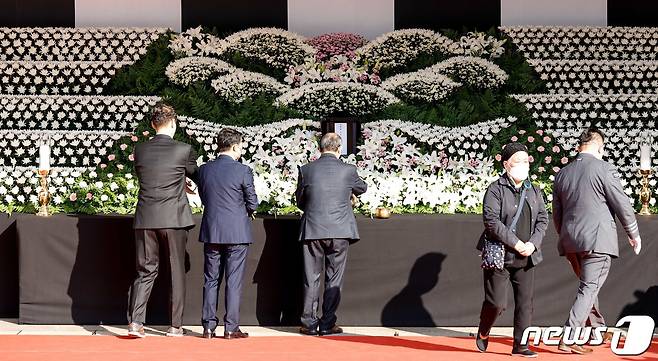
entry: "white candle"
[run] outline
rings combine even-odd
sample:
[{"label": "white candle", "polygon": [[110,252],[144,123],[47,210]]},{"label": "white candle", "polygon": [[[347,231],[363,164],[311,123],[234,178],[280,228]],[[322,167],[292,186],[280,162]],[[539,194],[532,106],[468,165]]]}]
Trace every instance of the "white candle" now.
[{"label": "white candle", "polygon": [[650,170],[651,168],[651,145],[645,143],[640,145],[640,169],[643,170]]},{"label": "white candle", "polygon": [[39,150],[39,170],[50,170],[50,156],[51,150],[49,145],[47,144],[41,144]]}]

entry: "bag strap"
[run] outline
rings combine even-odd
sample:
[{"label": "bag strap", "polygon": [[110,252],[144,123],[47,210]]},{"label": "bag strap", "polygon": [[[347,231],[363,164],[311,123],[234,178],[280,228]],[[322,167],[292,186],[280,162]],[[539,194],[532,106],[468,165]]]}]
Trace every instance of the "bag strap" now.
[{"label": "bag strap", "polygon": [[510,229],[514,229],[520,217],[524,204],[526,193],[526,191],[529,187],[526,182],[527,181],[524,181],[520,198],[515,215],[512,222],[510,226]]}]

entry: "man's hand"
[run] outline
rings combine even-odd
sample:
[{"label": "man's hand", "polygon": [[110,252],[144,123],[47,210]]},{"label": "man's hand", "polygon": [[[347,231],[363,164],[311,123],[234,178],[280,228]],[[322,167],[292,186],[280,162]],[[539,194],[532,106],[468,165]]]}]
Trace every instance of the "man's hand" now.
[{"label": "man's hand", "polygon": [[193,191],[194,186],[190,179],[186,179],[185,190],[187,194],[195,195],[196,193],[194,189]]},{"label": "man's hand", "polygon": [[351,196],[351,203],[353,208],[357,206],[358,204],[358,199],[353,193]]},{"label": "man's hand", "polygon": [[629,237],[629,242],[631,246],[632,246],[635,253],[637,255],[640,253],[641,249],[641,238],[638,236],[637,238],[633,239]]},{"label": "man's hand", "polygon": [[524,244],[524,249],[520,254],[525,257],[532,255],[536,249],[533,243],[528,242]]}]

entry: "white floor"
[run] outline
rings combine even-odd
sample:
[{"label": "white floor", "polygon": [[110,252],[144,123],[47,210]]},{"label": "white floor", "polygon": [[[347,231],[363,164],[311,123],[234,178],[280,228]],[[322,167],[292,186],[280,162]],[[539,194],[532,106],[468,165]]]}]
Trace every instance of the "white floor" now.
[{"label": "white floor", "polygon": [[[99,335],[127,335],[126,326],[91,325],[87,326],[69,325],[30,325],[18,324],[16,319],[5,319],[0,321],[0,335],[86,335],[90,336]],[[344,335],[377,336],[438,336],[473,337],[478,327],[452,327],[418,328],[354,327],[341,326],[345,331]],[[302,336],[297,332],[299,327],[272,327],[242,326],[241,329],[253,336],[259,337],[266,336]],[[167,326],[147,327],[147,335],[164,336]],[[201,326],[183,326],[188,336],[200,336],[203,330]],[[493,336],[512,336],[512,328],[496,328],[491,331]],[[224,331],[219,326],[216,333],[220,334]]]}]

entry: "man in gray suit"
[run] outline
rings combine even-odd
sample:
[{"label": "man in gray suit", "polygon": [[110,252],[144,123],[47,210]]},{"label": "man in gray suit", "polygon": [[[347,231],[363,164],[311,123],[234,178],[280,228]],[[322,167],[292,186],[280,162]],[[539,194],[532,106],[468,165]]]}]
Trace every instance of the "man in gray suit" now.
[{"label": "man in gray suit", "polygon": [[239,329],[240,300],[248,247],[253,241],[250,216],[256,211],[258,205],[252,170],[238,161],[242,153],[243,137],[240,132],[230,129],[224,129],[218,133],[217,141],[220,154],[218,158],[201,166],[199,170],[198,185],[199,193],[204,209],[199,240],[204,243],[204,277],[202,323],[204,328],[203,338],[213,338],[218,322],[217,315],[218,288],[223,274],[226,278],[225,296],[226,304],[224,339],[245,338],[249,336]]},{"label": "man in gray suit", "polygon": [[[559,236],[558,250],[561,256],[566,256],[580,280],[578,292],[565,326],[571,327],[572,333],[574,328],[588,325],[594,327],[605,326],[605,321],[600,313],[598,305],[598,294],[610,270],[611,258],[617,258],[619,254],[615,215],[619,218],[629,238],[629,242],[637,255],[641,247],[640,235],[635,215],[628,196],[624,192],[615,167],[602,160],[604,152],[604,134],[596,128],[590,128],[581,135],[579,141],[579,153],[575,160],[558,173],[554,182],[553,199],[553,220]],[[581,354],[590,353],[593,349],[575,345],[570,346],[561,343],[559,347],[561,351]]]},{"label": "man in gray suit", "polygon": [[[359,236],[351,201],[354,197],[366,193],[367,184],[360,178],[354,165],[345,164],[339,159],[341,147],[341,137],[335,133],[327,133],[320,140],[321,158],[300,168],[296,193],[297,206],[303,211],[299,240],[303,242],[304,274],[304,302],[300,333],[308,335],[325,335],[342,333],[342,329],[336,325],[337,318],[335,314],[340,301],[348,248],[349,244],[357,241]],[[325,265],[325,288],[323,298],[322,317],[318,319],[318,311],[320,287],[320,277]]]},{"label": "man in gray suit", "polygon": [[149,141],[135,145],[134,158],[135,169],[140,185],[134,221],[136,252],[137,275],[130,293],[129,328],[128,332],[131,337],[145,337],[143,325],[146,317],[146,308],[158,270],[160,257],[159,250],[160,246],[167,251],[168,256],[163,258],[169,262],[171,277],[170,309],[171,325],[166,336],[183,336],[182,322],[185,294],[185,255],[188,232],[195,224],[186,194],[186,176],[195,181],[197,172],[196,154],[190,145],[173,140],[176,129],[176,114],[171,106],[160,103],[155,106],[152,116],[151,123],[157,134]]}]

